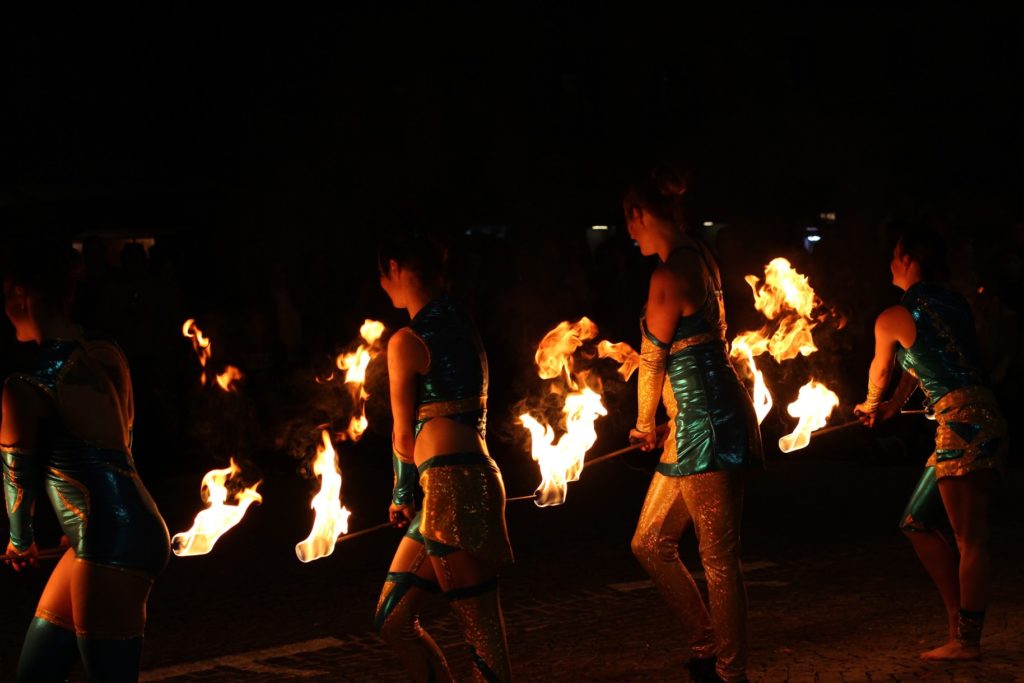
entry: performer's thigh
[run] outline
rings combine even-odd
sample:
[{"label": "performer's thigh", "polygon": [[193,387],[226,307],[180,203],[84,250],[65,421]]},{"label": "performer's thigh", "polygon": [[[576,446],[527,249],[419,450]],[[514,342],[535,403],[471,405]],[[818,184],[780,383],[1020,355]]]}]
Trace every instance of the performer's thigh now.
[{"label": "performer's thigh", "polygon": [[146,620],[146,603],[153,584],[153,578],[140,571],[97,564],[79,559],[75,561],[72,576],[71,590],[75,629],[81,635],[96,638],[132,638],[143,634]]},{"label": "performer's thigh", "polygon": [[691,514],[686,505],[682,493],[683,477],[669,477],[656,472],[651,481],[638,522],[634,538],[650,536],[679,539],[692,522]]},{"label": "performer's thigh", "polygon": [[427,561],[427,552],[423,543],[406,536],[401,541],[396,551],[389,569],[389,573],[411,573],[430,581],[436,581],[435,573],[431,562]]},{"label": "performer's thigh", "polygon": [[730,553],[737,551],[739,547],[744,485],[741,473],[721,471],[695,475],[683,479],[683,497],[692,516],[700,545],[702,557],[709,553],[723,552]]},{"label": "performer's thigh", "polygon": [[458,589],[478,586],[492,580],[497,574],[496,568],[489,563],[483,561],[463,549],[439,556],[431,554],[430,559],[442,591],[447,592]]},{"label": "performer's thigh", "polygon": [[74,630],[74,621],[71,590],[72,580],[72,574],[76,557],[74,550],[69,548],[55,567],[40,597],[35,615],[57,625],[70,630]]},{"label": "performer's thigh", "polygon": [[938,488],[958,542],[983,542],[988,540],[988,513],[990,493],[997,475],[995,470],[982,469],[957,477],[945,477],[938,480]]}]

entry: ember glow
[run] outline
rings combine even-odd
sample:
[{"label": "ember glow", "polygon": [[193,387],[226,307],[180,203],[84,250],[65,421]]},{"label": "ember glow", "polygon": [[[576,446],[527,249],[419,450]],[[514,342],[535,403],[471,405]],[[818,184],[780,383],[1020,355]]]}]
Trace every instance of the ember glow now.
[{"label": "ember glow", "polygon": [[623,342],[619,343],[613,343],[606,340],[601,340],[598,345],[598,355],[602,358],[609,357],[621,364],[618,371],[624,380],[628,381],[634,371],[638,368],[640,360],[639,355],[629,344]]},{"label": "ember glow", "polygon": [[230,365],[226,367],[224,372],[216,376],[216,382],[224,391],[229,392],[237,391],[236,382],[244,378],[244,374],[236,367]]},{"label": "ember glow", "polygon": [[[351,441],[358,441],[366,430],[368,424],[365,414],[365,403],[369,396],[364,387],[367,369],[371,360],[381,352],[379,341],[385,329],[382,322],[366,319],[360,329],[360,335],[363,341],[354,352],[340,354],[336,360],[336,367],[345,373],[344,380],[352,396],[355,407],[355,413],[345,434]],[[332,380],[332,376],[325,381]]]},{"label": "ember glow", "polygon": [[328,556],[333,553],[338,536],[348,533],[348,520],[351,512],[341,505],[342,478],[337,465],[337,456],[328,431],[322,430],[322,443],[318,446],[312,472],[321,479],[321,488],[311,501],[311,507],[315,512],[315,519],[309,536],[295,547],[297,558],[305,563]]},{"label": "ember glow", "polygon": [[201,382],[205,386],[207,379],[205,368],[212,352],[211,343],[209,338],[205,337],[196,324],[194,319],[187,319],[183,325],[182,330],[183,335],[191,340],[201,366],[204,370],[201,376]]},{"label": "ember glow", "polygon": [[825,426],[833,410],[839,403],[838,396],[824,385],[813,380],[800,389],[797,400],[789,405],[787,409],[790,415],[799,419],[797,426],[791,434],[779,438],[779,447],[782,452],[787,453],[806,447],[810,440],[811,433]]},{"label": "ember glow", "polygon": [[[200,381],[203,386],[207,385],[208,379],[207,366],[212,354],[212,347],[210,338],[205,336],[196,324],[194,319],[187,319],[183,325],[182,330],[183,335],[191,340],[202,370]],[[237,392],[236,383],[244,378],[244,374],[235,366],[227,365],[222,373],[215,375],[216,384],[225,392]]]},{"label": "ember glow", "polygon": [[204,476],[201,486],[201,496],[207,507],[196,515],[192,528],[186,532],[175,534],[172,539],[172,548],[175,555],[184,556],[200,555],[209,553],[220,536],[240,522],[251,503],[262,503],[262,496],[256,491],[259,483],[238,492],[234,495],[235,504],[227,504],[228,494],[227,481],[239,474],[240,470],[232,458],[229,467],[210,471]]},{"label": "ember glow", "polygon": [[[566,388],[561,420],[564,420],[565,433],[555,443],[555,428],[538,417],[525,413],[520,416],[520,421],[530,433],[532,456],[539,466],[542,481],[536,492],[536,504],[541,507],[562,504],[565,500],[568,481],[577,481],[585,463],[585,454],[596,442],[595,420],[608,414],[598,390],[586,384],[587,372],[574,373],[573,354],[586,342],[596,337],[599,328],[585,316],[575,323],[567,321],[561,323],[543,337],[535,355],[538,373],[542,379],[563,378]],[[618,371],[627,380],[639,363],[639,356],[628,344],[603,341],[598,344],[598,357],[609,357],[622,364]]]}]

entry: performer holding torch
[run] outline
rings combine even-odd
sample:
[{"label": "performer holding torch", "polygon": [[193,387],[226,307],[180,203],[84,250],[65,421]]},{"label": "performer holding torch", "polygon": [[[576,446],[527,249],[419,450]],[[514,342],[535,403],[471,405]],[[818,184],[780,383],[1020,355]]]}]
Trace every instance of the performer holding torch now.
[{"label": "performer holding torch", "polygon": [[[999,473],[1004,468],[1008,447],[1007,426],[991,391],[984,385],[972,314],[964,298],[936,284],[945,274],[945,248],[937,233],[915,226],[901,232],[891,259],[892,284],[905,291],[900,303],[882,312],[875,323],[876,350],[869,372],[867,399],[854,409],[869,427],[896,414],[917,385],[921,387],[937,419],[936,446],[903,515],[899,528],[907,535],[942,596],[949,619],[949,642],[920,656],[926,660],[979,660],[983,621],[990,594],[990,570],[987,516],[991,491]],[[883,402],[882,398],[896,360],[904,371],[893,397]],[[950,524],[955,542],[948,538]]]},{"label": "performer holding torch", "polygon": [[[691,681],[745,681],[747,601],[740,559],[740,533],[745,469],[760,462],[762,453],[759,429],[751,398],[731,366],[726,347],[726,324],[719,269],[708,248],[686,233],[680,204],[686,188],[684,177],[665,167],[636,177],[627,187],[623,202],[629,232],[645,256],[657,255],[660,261],[652,276],[645,314],[641,321],[642,341],[638,393],[638,421],[629,438],[644,442],[646,451],[658,446],[654,415],[661,399],[669,416],[669,430],[661,459],[649,489],[632,542],[633,551],[684,628],[679,635],[689,653]],[[709,610],[678,554],[679,538],[691,524],[695,527],[709,591]]]},{"label": "performer holding torch", "polygon": [[[440,293],[445,252],[431,239],[414,235],[398,235],[385,239],[379,253],[380,283],[395,307],[406,309],[412,321],[393,335],[388,346],[388,366],[394,427],[393,454],[395,481],[390,515],[393,523],[409,526],[392,561],[374,623],[416,681],[450,680],[451,676],[441,650],[418,623],[418,609],[430,593],[443,593],[461,623],[466,640],[472,648],[475,678],[479,681],[509,681],[511,677],[504,623],[498,595],[497,570],[513,561],[504,516],[505,494],[500,472],[488,453],[485,436],[488,371],[486,355],[472,319]],[[417,479],[424,492],[423,507],[417,512],[415,493]]]},{"label": "performer holding torch", "polygon": [[11,375],[4,386],[0,449],[3,462],[6,507],[10,520],[9,562],[16,570],[35,563],[38,552],[33,531],[34,508],[39,493],[44,489],[71,544],[60,560],[45,587],[23,645],[16,680],[37,683],[64,680],[79,654],[90,682],[137,681],[146,615],[146,604],[154,579],[162,571],[169,554],[169,537],[164,521],[136,472],[131,451],[133,408],[131,382],[126,359],[116,343],[84,332],[70,320],[73,252],[62,244],[25,244],[13,250],[4,276],[5,311],[15,328],[18,340],[39,344],[29,368]]}]

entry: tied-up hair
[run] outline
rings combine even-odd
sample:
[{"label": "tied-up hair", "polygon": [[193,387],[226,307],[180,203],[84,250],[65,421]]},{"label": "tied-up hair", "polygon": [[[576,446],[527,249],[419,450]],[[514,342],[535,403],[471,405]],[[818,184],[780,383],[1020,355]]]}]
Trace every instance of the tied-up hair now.
[{"label": "tied-up hair", "polygon": [[448,253],[446,247],[434,236],[424,231],[412,229],[391,231],[382,237],[378,251],[378,267],[382,275],[388,274],[389,262],[393,259],[402,269],[414,272],[425,286],[443,286],[445,279]]},{"label": "tied-up hair", "polygon": [[918,263],[924,279],[932,282],[941,283],[949,277],[949,268],[947,260],[947,251],[945,241],[935,230],[916,223],[904,222],[897,222],[890,226],[894,233],[895,240],[894,244],[898,245],[901,254],[909,256],[911,260]]},{"label": "tied-up hair", "polygon": [[23,287],[27,291],[41,297],[47,304],[62,309],[71,305],[76,284],[82,274],[82,262],[79,253],[65,242],[46,238],[23,238],[5,246],[3,256],[3,277],[5,284]]},{"label": "tied-up hair", "polygon": [[661,219],[669,222],[679,228],[684,228],[685,222],[682,201],[687,189],[687,173],[680,165],[671,163],[661,163],[648,170],[636,173],[627,181],[623,195],[623,208],[627,215],[634,209],[642,209]]}]

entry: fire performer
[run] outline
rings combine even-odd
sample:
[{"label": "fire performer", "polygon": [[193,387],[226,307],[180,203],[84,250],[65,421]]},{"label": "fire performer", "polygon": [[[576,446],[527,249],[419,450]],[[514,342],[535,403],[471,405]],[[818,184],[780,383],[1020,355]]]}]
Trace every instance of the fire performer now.
[{"label": "fire performer", "polygon": [[[393,418],[393,460],[395,480],[390,516],[394,524],[409,525],[392,562],[378,605],[375,624],[417,682],[451,679],[443,653],[418,622],[419,607],[429,594],[441,592],[457,615],[473,654],[476,681],[508,681],[511,677],[504,624],[498,594],[497,570],[513,561],[504,516],[505,494],[501,473],[488,453],[485,437],[488,366],[482,344],[472,319],[440,293],[445,252],[430,239],[413,235],[398,235],[385,240],[379,253],[380,283],[395,307],[407,309],[412,321],[393,335],[387,348]],[[417,511],[415,492],[417,477],[424,494],[422,510]]]},{"label": "fire performer", "polygon": [[[637,177],[628,185],[623,202],[629,232],[645,256],[657,255],[660,261],[651,278],[648,302],[641,322],[642,340],[638,393],[638,420],[629,438],[644,442],[645,451],[658,447],[654,416],[661,399],[670,419],[662,456],[650,486],[632,542],[633,551],[683,626],[680,636],[689,654],[692,681],[745,681],[747,602],[740,558],[740,533],[745,469],[762,461],[761,439],[752,400],[731,365],[727,354],[725,314],[719,268],[707,247],[686,233],[681,204],[686,187],[684,177],[664,167]],[[683,532],[693,523],[708,584],[709,608],[705,605],[693,579],[679,558],[678,545]]]},{"label": "fire performer", "polygon": [[11,375],[4,386],[0,449],[3,461],[6,505],[11,524],[7,553],[19,557],[11,562],[16,570],[35,563],[38,551],[33,532],[34,507],[40,488],[46,491],[70,546],[57,565],[45,587],[23,645],[17,671],[18,681],[64,681],[78,653],[90,681],[137,681],[143,641],[146,603],[153,583],[168,559],[169,533],[153,501],[137,475],[131,452],[133,409],[131,380],[125,356],[113,341],[84,332],[69,318],[73,287],[73,253],[62,245],[26,243],[15,249],[4,282],[5,308],[19,341],[38,343],[38,349],[28,369]]},{"label": "fire performer", "polygon": [[[891,261],[892,283],[905,292],[899,304],[881,312],[875,324],[876,351],[869,372],[867,399],[854,409],[869,426],[895,415],[919,384],[938,422],[935,449],[899,523],[939,590],[948,614],[949,642],[920,656],[926,660],[975,660],[981,657],[980,640],[990,589],[987,515],[990,495],[999,472],[1004,468],[1008,447],[1007,426],[994,397],[983,381],[972,314],[964,298],[938,285],[946,269],[944,245],[937,234],[919,227],[908,227],[898,239]],[[904,370],[892,399],[881,400],[890,379],[894,358]],[[950,525],[954,539],[947,537]]]}]

